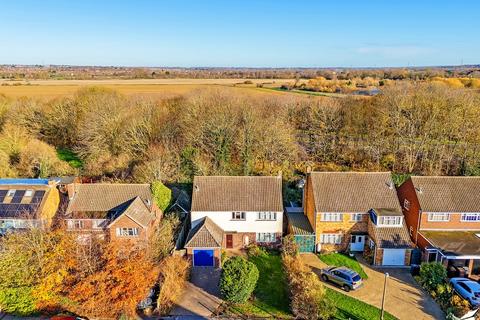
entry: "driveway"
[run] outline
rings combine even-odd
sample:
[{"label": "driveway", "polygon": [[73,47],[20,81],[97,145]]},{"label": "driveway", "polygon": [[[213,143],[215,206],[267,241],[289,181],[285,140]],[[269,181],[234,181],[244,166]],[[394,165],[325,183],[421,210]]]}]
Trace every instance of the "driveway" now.
[{"label": "driveway", "polygon": [[[401,320],[406,319],[422,320],[427,319],[438,320],[445,319],[445,315],[433,299],[415,282],[408,269],[404,268],[373,268],[366,264],[360,256],[358,259],[362,266],[368,277],[361,289],[347,293],[332,284],[328,283],[326,285],[343,293],[374,306],[381,308],[381,302],[383,293],[384,279],[384,273],[388,272],[390,276],[387,283],[387,288],[385,304],[385,310]],[[327,266],[314,254],[302,254],[302,259],[315,273],[320,274],[320,269]]]},{"label": "driveway", "polygon": [[219,269],[208,267],[193,267],[191,273],[191,278],[180,299],[178,300],[177,305],[170,314],[170,318],[179,319],[205,319],[210,318],[223,301],[220,299],[219,284],[221,270]]}]

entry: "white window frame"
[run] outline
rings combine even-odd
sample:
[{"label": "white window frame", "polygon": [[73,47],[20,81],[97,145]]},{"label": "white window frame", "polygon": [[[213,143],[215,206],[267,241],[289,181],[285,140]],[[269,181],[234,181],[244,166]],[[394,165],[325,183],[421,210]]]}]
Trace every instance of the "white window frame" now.
[{"label": "white window frame", "polygon": [[230,220],[237,221],[245,221],[246,219],[246,212],[245,212],[236,211],[232,212],[232,219]]},{"label": "white window frame", "polygon": [[102,223],[103,224],[106,220],[104,219],[92,219],[92,229],[103,229]]},{"label": "white window frame", "polygon": [[138,228],[124,227],[120,227],[122,228],[116,228],[116,236],[119,237],[137,237],[139,236],[139,232]]},{"label": "white window frame", "polygon": [[27,189],[25,192],[24,197],[33,197],[34,191],[33,189]]},{"label": "white window frame", "polygon": [[446,213],[430,212],[427,217],[428,222],[446,222],[450,221],[450,213]]},{"label": "white window frame", "polygon": [[410,201],[408,199],[404,199],[404,203],[403,206],[405,210],[409,211],[410,209]]},{"label": "white window frame", "polygon": [[7,193],[6,197],[14,197],[14,196],[16,192],[16,190],[14,189],[9,189]]},{"label": "white window frame", "polygon": [[258,219],[256,220],[265,221],[277,221],[276,212],[258,212]]},{"label": "white window frame", "polygon": [[[463,213],[462,212],[460,221],[463,222],[480,222],[480,213]],[[474,219],[468,219],[468,217],[472,218]]]},{"label": "white window frame", "polygon": [[321,214],[321,221],[328,222],[343,222],[343,213],[335,212],[324,212],[322,213]]},{"label": "white window frame", "polygon": [[323,244],[333,244],[337,245],[342,244],[343,240],[343,234],[341,233],[322,233],[320,236],[320,243]]},{"label": "white window frame", "polygon": [[389,227],[402,226],[403,222],[403,217],[399,216],[379,216],[378,219],[378,226],[387,226]]},{"label": "white window frame", "polygon": [[276,234],[274,233],[265,232],[263,233],[256,233],[256,242],[261,243],[271,243],[276,242]]},{"label": "white window frame", "polygon": [[363,220],[364,213],[353,213],[349,216],[351,216],[350,219],[351,222],[362,222]]}]

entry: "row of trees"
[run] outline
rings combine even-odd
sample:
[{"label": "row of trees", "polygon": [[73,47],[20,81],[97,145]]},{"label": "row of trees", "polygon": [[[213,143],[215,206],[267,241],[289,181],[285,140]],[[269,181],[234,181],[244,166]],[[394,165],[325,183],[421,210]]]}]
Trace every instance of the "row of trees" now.
[{"label": "row of trees", "polygon": [[[287,178],[309,165],[322,170],[391,170],[398,173],[433,174],[478,174],[480,170],[479,148],[480,130],[480,95],[472,90],[452,88],[446,85],[420,83],[387,86],[377,97],[365,99],[356,98],[334,99],[286,95],[260,94],[248,96],[235,89],[204,89],[178,98],[156,101],[145,98],[122,96],[114,91],[98,88],[81,89],[74,97],[44,102],[27,99],[11,100],[0,97],[0,172],[2,176],[46,176],[80,172],[87,176],[142,182],[157,180],[172,182],[190,182],[195,174],[224,175],[277,174],[280,169]],[[55,150],[75,151],[83,165],[79,170],[70,167],[60,160]]]}]

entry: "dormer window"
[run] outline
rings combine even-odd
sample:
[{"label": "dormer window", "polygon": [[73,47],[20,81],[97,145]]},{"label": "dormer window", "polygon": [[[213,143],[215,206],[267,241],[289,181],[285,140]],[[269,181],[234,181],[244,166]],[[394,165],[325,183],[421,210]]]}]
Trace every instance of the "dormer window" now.
[{"label": "dormer window", "polygon": [[12,190],[8,190],[7,195],[7,197],[14,197],[16,190],[10,189]]},{"label": "dormer window", "polygon": [[401,227],[403,224],[403,217],[399,216],[380,216],[379,218],[378,216],[378,221],[377,226],[392,227]]}]

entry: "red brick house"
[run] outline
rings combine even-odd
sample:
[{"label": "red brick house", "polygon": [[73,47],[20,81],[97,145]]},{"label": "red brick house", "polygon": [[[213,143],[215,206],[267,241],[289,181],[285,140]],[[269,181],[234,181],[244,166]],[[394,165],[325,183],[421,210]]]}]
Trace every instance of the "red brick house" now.
[{"label": "red brick house", "polygon": [[434,177],[412,176],[397,189],[399,198],[412,241],[423,251],[423,261],[438,261],[450,268],[464,268],[470,276],[480,275],[480,177]]},{"label": "red brick house", "polygon": [[139,243],[148,239],[161,215],[160,211],[153,201],[149,184],[109,184],[105,183],[85,184],[79,184],[75,183],[68,186],[70,200],[66,211],[65,222],[67,231],[79,232],[79,239],[88,239],[92,234],[96,234],[100,237],[112,240],[131,240]]},{"label": "red brick house", "polygon": [[[371,259],[372,263],[380,265],[402,266],[410,264],[410,257],[413,246],[410,242],[400,206],[390,172],[308,172],[304,192],[304,213],[315,234],[315,243],[314,250],[319,252],[348,251],[362,252]],[[294,226],[295,220],[290,219],[290,225]]]}]

